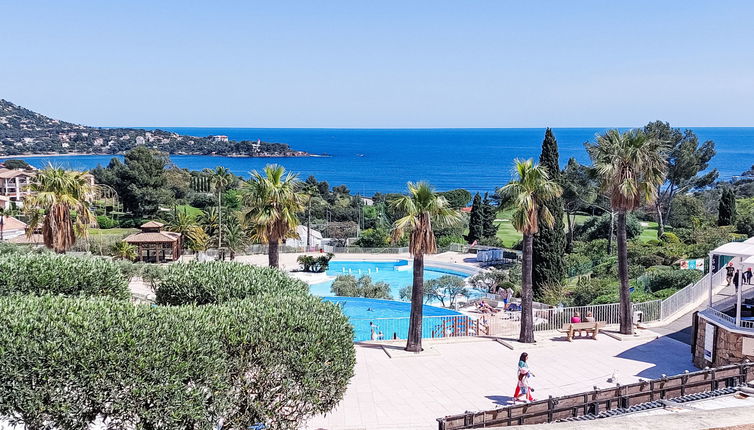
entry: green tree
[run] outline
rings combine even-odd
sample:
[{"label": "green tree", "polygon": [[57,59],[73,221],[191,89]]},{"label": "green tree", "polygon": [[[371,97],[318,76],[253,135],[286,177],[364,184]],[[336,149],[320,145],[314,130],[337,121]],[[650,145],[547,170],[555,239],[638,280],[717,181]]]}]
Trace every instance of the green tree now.
[{"label": "green tree", "polygon": [[482,202],[483,213],[482,226],[482,236],[488,239],[495,238],[499,227],[494,222],[497,217],[497,206],[493,204],[493,200],[490,198],[488,193],[485,193]]},{"label": "green tree", "polygon": [[665,181],[658,191],[658,198],[654,201],[658,224],[658,238],[664,233],[665,220],[669,218],[673,207],[672,203],[675,196],[692,190],[706,187],[712,184],[718,177],[717,168],[702,174],[708,167],[710,161],[716,153],[714,141],[709,140],[700,144],[697,135],[691,130],[682,131],[676,128],[672,128],[668,122],[656,121],[644,126],[644,133],[650,137],[664,142],[668,146],[667,157],[667,172]]},{"label": "green tree", "polygon": [[371,276],[363,275],[357,279],[352,275],[339,275],[333,282],[331,288],[331,292],[337,296],[374,298],[392,300],[390,285],[384,282],[372,282]]},{"label": "green tree", "polygon": [[482,205],[482,200],[480,194],[476,193],[474,196],[469,219],[469,231],[466,237],[466,241],[471,244],[483,237],[483,233],[484,209]]},{"label": "green tree", "polygon": [[224,233],[222,237],[223,241],[221,245],[229,250],[229,257],[232,262],[234,260],[237,252],[242,251],[249,245],[249,239],[242,225],[235,213],[231,216],[228,216],[226,222],[223,226]]},{"label": "green tree", "polygon": [[703,221],[709,218],[709,216],[703,202],[700,199],[689,194],[684,194],[675,196],[672,202],[672,207],[666,219],[666,223],[676,228],[693,228],[696,222]]},{"label": "green tree", "polygon": [[626,225],[627,213],[653,202],[657,197],[658,189],[665,180],[666,158],[665,152],[668,147],[663,142],[638,130],[633,130],[622,133],[616,130],[611,130],[597,137],[596,143],[587,143],[586,148],[594,165],[595,172],[600,179],[603,191],[609,196],[612,209],[617,212],[618,275],[620,284],[620,332],[627,335],[633,332],[631,300],[629,290],[629,282]]},{"label": "green tree", "polygon": [[590,208],[597,198],[597,186],[593,182],[588,168],[578,163],[574,158],[570,158],[561,176],[561,181],[563,189],[562,199],[564,204],[564,209],[566,216],[567,229],[568,233],[566,237],[566,252],[571,253],[573,250],[575,223],[576,212]]},{"label": "green tree", "polygon": [[391,202],[391,206],[405,215],[394,222],[393,231],[393,239],[398,241],[406,232],[410,232],[409,250],[413,258],[413,276],[410,321],[406,351],[418,353],[422,350],[422,309],[424,286],[424,255],[435,253],[437,249],[435,237],[432,229],[433,223],[440,226],[457,224],[460,219],[460,214],[449,207],[444,197],[437,195],[429,184],[425,182],[413,183],[407,183],[409,194],[400,196]]},{"label": "green tree", "polygon": [[[566,241],[565,234],[563,202],[559,195],[550,199],[542,201],[543,207],[547,209],[554,219],[554,224],[550,227],[544,217],[539,217],[540,226],[533,238],[533,266],[532,279],[534,295],[538,296],[545,285],[559,285],[565,276],[565,261]],[[557,141],[551,129],[547,128],[543,142],[539,161],[539,165],[546,170],[548,178],[556,184],[560,184],[560,173],[558,149]]]},{"label": "green tree", "polygon": [[468,204],[472,197],[470,192],[464,189],[456,189],[452,190],[438,193],[445,198],[448,202],[449,207],[456,209],[460,209],[464,207]]},{"label": "green tree", "polygon": [[116,191],[126,211],[131,212],[136,218],[150,218],[156,215],[161,205],[168,205],[172,202],[173,194],[167,186],[165,171],[170,162],[167,154],[141,146],[139,146],[125,153],[123,162],[116,158],[112,159],[106,168],[98,167],[91,171],[98,183],[109,185]]},{"label": "green tree", "polygon": [[182,234],[182,248],[195,249],[194,242],[201,242],[206,235],[201,227],[196,221],[186,210],[181,210],[179,211],[175,211],[170,221],[167,226],[167,230]]},{"label": "green tree", "polygon": [[562,189],[558,184],[549,178],[546,167],[535,165],[531,159],[525,161],[515,160],[515,178],[500,190],[501,198],[508,205],[514,208],[512,223],[515,229],[523,234],[522,287],[521,296],[522,314],[519,341],[526,343],[534,343],[533,324],[533,284],[532,280],[533,268],[533,242],[534,236],[542,226],[550,228],[555,225],[555,218],[544,203],[562,195]]},{"label": "green tree", "polygon": [[25,199],[24,209],[28,217],[27,235],[30,237],[36,228],[41,227],[44,245],[58,253],[64,253],[75,244],[77,237],[86,237],[88,233],[87,228],[91,225],[96,223],[96,218],[90,210],[94,196],[94,189],[85,173],[65,170],[61,168],[55,168],[50,165],[36,174],[29,185],[29,190],[32,194]]},{"label": "green tree", "polygon": [[718,209],[718,226],[723,226],[734,225],[736,220],[736,197],[734,192],[731,187],[725,187],[722,192]]},{"label": "green tree", "polygon": [[251,174],[251,179],[244,184],[244,201],[245,207],[244,220],[254,231],[254,236],[269,245],[268,255],[269,265],[273,267],[279,267],[279,242],[293,235],[299,223],[297,214],[304,210],[304,196],[296,191],[297,187],[297,175],[286,172],[284,167],[277,165],[267,165],[261,173],[254,170]]},{"label": "green tree", "polygon": [[232,182],[234,178],[233,174],[225,167],[217,166],[211,173],[211,180],[213,187],[217,193],[218,197],[218,227],[217,231],[218,241],[218,248],[221,248],[223,243],[222,238],[223,231],[222,204],[222,200],[223,194],[226,189]]}]

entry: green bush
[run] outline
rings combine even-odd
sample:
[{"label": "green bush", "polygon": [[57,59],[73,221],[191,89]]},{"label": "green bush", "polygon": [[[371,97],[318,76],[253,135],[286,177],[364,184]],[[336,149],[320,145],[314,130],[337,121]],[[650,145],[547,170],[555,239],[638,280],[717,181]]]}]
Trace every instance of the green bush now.
[{"label": "green bush", "polygon": [[121,299],[126,299],[130,297],[127,278],[121,272],[117,264],[107,259],[92,257],[76,257],[46,253],[39,254],[33,253],[24,254],[0,254],[0,295],[5,295],[17,293],[42,295],[47,294],[73,296],[109,296]]},{"label": "green bush", "polygon": [[173,264],[167,268],[161,278],[153,282],[157,304],[170,305],[222,303],[236,299],[252,298],[269,294],[305,296],[308,292],[308,285],[302,281],[294,279],[278,269],[267,267],[261,267],[238,263],[214,261],[202,263]]},{"label": "green bush", "polygon": [[117,227],[119,225],[118,221],[112,218],[102,215],[100,215],[96,217],[98,227],[102,229],[111,229]]},{"label": "green bush", "polygon": [[561,305],[569,306],[570,304],[567,294],[566,288],[561,284],[547,284],[542,287],[536,299],[538,301],[550,305]]},{"label": "green bush", "polygon": [[586,274],[590,272],[592,268],[592,260],[589,256],[573,253],[566,255],[566,273],[568,277],[573,277]]},{"label": "green bush", "polygon": [[389,231],[383,228],[377,227],[378,228],[362,230],[360,237],[356,240],[355,245],[360,247],[369,248],[381,248],[390,246],[390,235]]},{"label": "green bush", "polygon": [[665,289],[659,290],[654,292],[653,295],[658,299],[665,299],[676,293],[679,290],[672,288],[667,288]]},{"label": "green bush", "polygon": [[249,423],[262,422],[275,429],[297,429],[308,417],[331,410],[343,397],[355,363],[352,328],[337,306],[314,297],[260,297],[254,300],[235,301],[228,305],[164,307],[135,306],[127,302],[104,298],[78,298],[19,296],[0,297],[0,405],[0,416],[16,418],[31,428],[89,428],[98,418],[110,423],[134,423],[125,427],[149,429],[214,429],[222,419],[224,428],[244,429]]},{"label": "green bush", "polygon": [[332,282],[331,291],[335,296],[359,297],[385,299],[392,300],[391,290],[390,285],[384,282],[373,283],[370,276],[364,275],[357,279],[352,275],[340,275]]},{"label": "green bush", "polygon": [[465,239],[461,236],[455,235],[444,235],[446,236],[441,236],[437,238],[437,246],[443,248],[449,247],[450,245],[455,243],[462,244],[466,243]]},{"label": "green bush", "polygon": [[[600,304],[605,304],[616,303],[620,302],[620,295],[618,291],[617,291],[606,294],[598,296],[591,304],[597,305]],[[630,294],[632,304],[633,303],[640,303],[655,300],[657,299],[653,294],[643,291],[636,290]]]},{"label": "green bush", "polygon": [[652,270],[647,273],[646,282],[647,289],[652,292],[668,289],[673,289],[677,290],[685,287],[689,284],[697,282],[703,275],[701,271],[695,270],[686,270],[673,269],[669,270]]},{"label": "green bush", "polygon": [[571,288],[570,297],[574,306],[584,306],[593,303],[597,297],[608,294],[617,293],[618,285],[617,281],[604,279],[580,279],[575,287]]},{"label": "green bush", "polygon": [[675,234],[671,232],[666,232],[662,234],[661,238],[660,238],[662,242],[667,243],[679,244],[681,242],[678,236]]}]

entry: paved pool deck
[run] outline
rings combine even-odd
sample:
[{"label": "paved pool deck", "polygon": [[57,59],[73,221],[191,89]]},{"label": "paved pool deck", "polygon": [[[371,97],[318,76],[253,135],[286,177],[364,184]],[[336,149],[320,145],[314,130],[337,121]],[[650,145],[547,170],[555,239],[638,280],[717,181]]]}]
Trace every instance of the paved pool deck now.
[{"label": "paved pool deck", "polygon": [[624,384],[657,377],[697,370],[692,363],[688,345],[668,337],[643,336],[637,340],[618,340],[603,335],[596,339],[575,339],[572,343],[562,340],[552,333],[539,336],[538,344],[529,348],[512,350],[493,340],[476,338],[451,342],[424,341],[425,352],[416,357],[401,353],[401,345],[387,347],[395,358],[390,358],[380,345],[357,344],[355,374],[342,401],[331,413],[313,418],[304,428],[337,430],[374,429],[437,429],[436,418],[472,410],[483,410],[509,404],[515,385],[516,366],[522,350],[528,351],[531,370],[536,376],[532,381],[536,398],[580,392],[615,385],[606,381],[615,374],[618,382]]}]

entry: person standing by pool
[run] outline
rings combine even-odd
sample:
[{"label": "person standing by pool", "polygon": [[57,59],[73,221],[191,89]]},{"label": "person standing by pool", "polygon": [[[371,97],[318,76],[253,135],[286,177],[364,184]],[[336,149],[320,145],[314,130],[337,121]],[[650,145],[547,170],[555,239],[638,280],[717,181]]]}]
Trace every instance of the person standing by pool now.
[{"label": "person standing by pool", "polygon": [[503,309],[507,309],[510,297],[509,298],[508,290],[501,287],[499,290],[499,293],[504,304]]},{"label": "person standing by pool", "polygon": [[750,285],[751,285],[752,276],[753,276],[752,272],[752,268],[748,268],[744,273],[743,275],[744,283]]},{"label": "person standing by pool", "polygon": [[532,390],[528,383],[528,378],[534,376],[530,371],[527,361],[528,359],[528,353],[524,352],[520,356],[518,364],[517,379],[517,383],[514,395],[514,402],[519,400],[521,396],[526,396],[524,401],[533,401],[534,399],[531,394]]}]

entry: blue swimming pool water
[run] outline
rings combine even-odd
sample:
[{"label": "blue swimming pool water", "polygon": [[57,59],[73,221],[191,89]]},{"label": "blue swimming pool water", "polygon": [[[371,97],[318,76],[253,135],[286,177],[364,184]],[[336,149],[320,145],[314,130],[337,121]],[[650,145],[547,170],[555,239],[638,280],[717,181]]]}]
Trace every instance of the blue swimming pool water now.
[{"label": "blue swimming pool water", "polygon": [[[386,339],[398,338],[403,339],[407,337],[410,312],[410,303],[397,301],[365,298],[331,296],[322,298],[323,300],[339,304],[343,312],[353,324],[355,333],[354,340],[359,341],[371,340],[370,322],[377,326],[377,330],[381,331]],[[463,315],[455,310],[423,305],[423,337],[432,337],[434,331],[438,337],[441,333],[439,328],[446,319],[437,317],[451,317]]]},{"label": "blue swimming pool water", "polygon": [[[399,300],[399,292],[401,288],[411,285],[413,280],[413,274],[412,267],[407,260],[399,260],[395,261],[375,262],[351,261],[331,261],[327,274],[331,276],[346,275],[350,274],[358,278],[365,275],[371,276],[373,282],[387,282],[391,287],[391,295],[394,300]],[[444,275],[451,275],[466,278],[468,274],[441,268],[425,267],[424,280],[436,279]],[[310,290],[312,294],[325,297],[333,295],[330,290],[333,280],[310,285]]]}]

